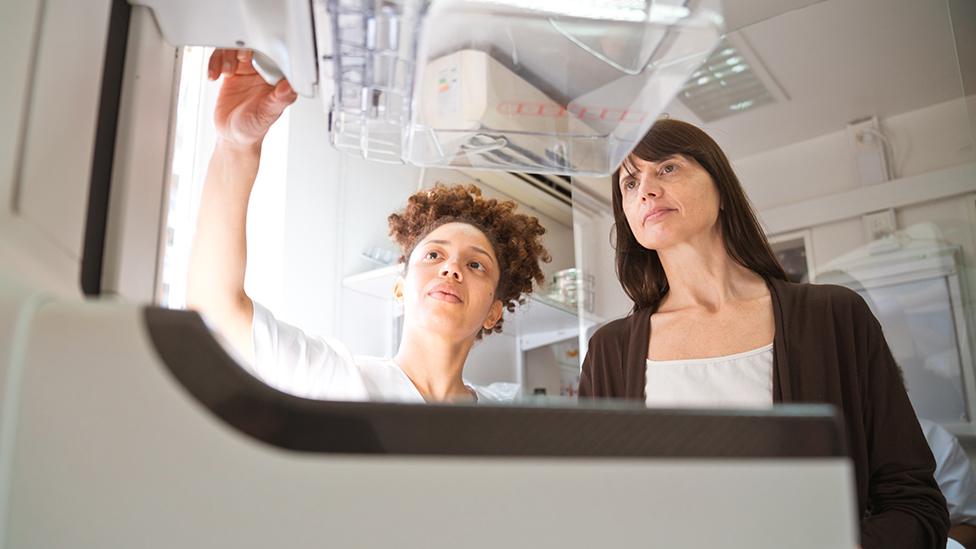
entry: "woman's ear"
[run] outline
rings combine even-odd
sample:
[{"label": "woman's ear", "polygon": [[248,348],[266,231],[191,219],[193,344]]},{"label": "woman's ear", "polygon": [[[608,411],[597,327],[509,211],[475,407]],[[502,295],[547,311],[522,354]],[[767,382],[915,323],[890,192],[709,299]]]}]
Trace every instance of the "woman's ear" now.
[{"label": "woman's ear", "polygon": [[483,328],[487,330],[492,330],[501,318],[503,313],[503,305],[501,300],[495,300],[491,306],[488,314],[483,324]]},{"label": "woman's ear", "polygon": [[403,300],[404,278],[401,276],[397,278],[393,288],[393,292],[394,298],[396,302],[402,304]]}]

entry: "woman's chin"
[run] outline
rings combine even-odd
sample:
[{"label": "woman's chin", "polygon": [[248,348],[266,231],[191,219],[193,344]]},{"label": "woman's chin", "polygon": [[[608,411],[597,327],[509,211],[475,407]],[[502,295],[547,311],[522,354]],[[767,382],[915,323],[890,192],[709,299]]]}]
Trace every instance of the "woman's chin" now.
[{"label": "woman's chin", "polygon": [[460,314],[448,314],[443,311],[427,311],[424,320],[417,323],[417,327],[421,330],[429,334],[436,334],[446,339],[455,340],[461,340],[469,337],[477,332],[477,326],[469,329],[465,328],[466,323]]},{"label": "woman's chin", "polygon": [[635,235],[635,239],[645,248],[651,250],[660,250],[674,245],[677,238],[673,231],[666,230],[660,226],[653,226],[647,228]]},{"label": "woman's chin", "polygon": [[643,238],[638,240],[641,246],[648,250],[659,251],[669,248],[673,245],[672,239],[658,238]]}]

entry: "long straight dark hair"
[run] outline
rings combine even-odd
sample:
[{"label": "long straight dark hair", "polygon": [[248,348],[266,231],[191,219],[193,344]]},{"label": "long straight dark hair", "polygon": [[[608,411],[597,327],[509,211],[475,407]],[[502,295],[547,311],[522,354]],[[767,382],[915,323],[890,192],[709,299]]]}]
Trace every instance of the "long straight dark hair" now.
[{"label": "long straight dark hair", "polygon": [[[721,207],[718,218],[726,251],[733,260],[767,280],[772,279],[787,280],[787,275],[772,251],[750,203],[724,152],[705,132],[693,125],[677,120],[663,119],[656,122],[630,155],[646,161],[658,162],[677,154],[694,160],[709,173],[717,188]],[[614,219],[616,273],[624,290],[634,303],[634,310],[646,308],[656,309],[669,290],[668,281],[657,251],[645,248],[637,241],[630,228],[623,210],[619,168],[612,175],[612,200]]]}]

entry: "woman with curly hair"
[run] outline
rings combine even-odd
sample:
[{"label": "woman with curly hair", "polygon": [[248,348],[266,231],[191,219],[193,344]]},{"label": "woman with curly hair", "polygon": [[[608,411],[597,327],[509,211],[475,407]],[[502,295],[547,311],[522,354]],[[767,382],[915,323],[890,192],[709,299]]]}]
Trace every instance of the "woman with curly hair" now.
[{"label": "woman with curly hair", "polygon": [[482,402],[513,399],[513,392],[466,385],[461,374],[469,351],[481,336],[502,330],[504,310],[512,311],[544,278],[539,262],[551,260],[540,240],[545,231],[536,218],[516,213],[514,203],[483,198],[475,186],[436,187],[411,195],[404,210],[389,216],[390,234],[402,249],[405,270],[392,292],[403,305],[405,327],[396,357],[352,357],[344,345],[305,334],[302,330],[277,320],[271,312],[246,296],[243,285],[246,262],[245,221],[250,192],[257,174],[262,142],[270,126],[297,97],[285,81],[270,87],[253,69],[249,52],[216,50],[210,60],[209,78],[224,76],[215,112],[218,140],[207,172],[190,265],[187,296],[188,307],[204,312],[248,363],[253,374],[276,388],[305,397],[334,400],[386,400],[410,402],[473,400]]}]

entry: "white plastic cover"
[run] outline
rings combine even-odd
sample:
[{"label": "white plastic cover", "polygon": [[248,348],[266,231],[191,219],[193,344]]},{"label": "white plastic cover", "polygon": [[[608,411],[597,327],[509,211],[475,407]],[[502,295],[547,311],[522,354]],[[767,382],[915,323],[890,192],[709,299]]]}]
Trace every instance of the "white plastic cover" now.
[{"label": "white plastic cover", "polygon": [[204,45],[255,49],[267,75],[283,74],[301,95],[311,96],[317,87],[331,117],[332,142],[339,149],[371,159],[428,166],[465,167],[573,175],[606,175],[618,166],[693,72],[719,42],[724,27],[718,0],[206,0],[129,0],[152,8],[166,39],[174,45]]},{"label": "white plastic cover", "polygon": [[297,93],[307,97],[313,97],[318,76],[310,0],[128,0],[132,4],[150,7],[167,42],[175,46],[211,46],[221,48],[243,48],[253,50],[259,54],[254,58],[264,60],[264,66],[258,69],[267,79],[287,78]]},{"label": "white plastic cover", "polygon": [[544,173],[604,175],[617,167],[688,78],[720,40],[723,25],[717,0],[314,0],[316,18],[329,17],[329,33],[319,32],[321,54],[323,34],[330,34],[333,66],[324,66],[323,79],[331,79],[335,86],[332,114],[333,143],[340,149],[372,159],[402,161],[423,166],[450,166]]}]

